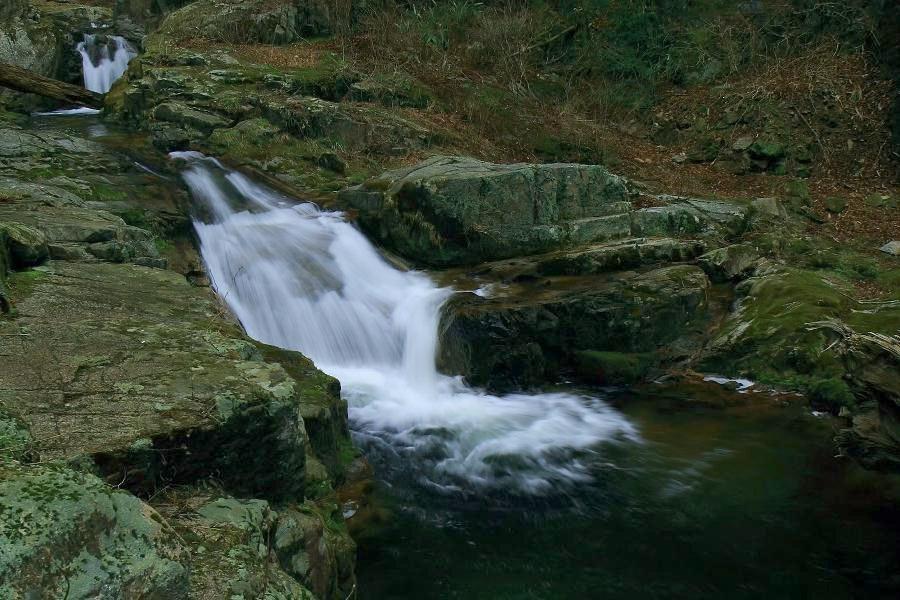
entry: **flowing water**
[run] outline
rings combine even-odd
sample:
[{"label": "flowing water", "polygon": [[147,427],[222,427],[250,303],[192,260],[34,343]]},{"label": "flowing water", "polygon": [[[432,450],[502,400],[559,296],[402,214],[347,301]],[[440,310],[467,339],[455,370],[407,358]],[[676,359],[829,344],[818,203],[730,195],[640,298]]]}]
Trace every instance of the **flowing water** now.
[{"label": "flowing water", "polygon": [[342,215],[279,196],[198,153],[177,153],[186,163],[183,175],[201,209],[195,225],[214,287],[255,339],[301,351],[342,382],[356,442],[364,449],[378,476],[374,503],[352,506],[350,523],[360,545],[358,573],[360,598],[570,599],[575,598],[824,598],[893,597],[899,592],[900,478],[866,472],[833,456],[831,421],[811,414],[803,402],[766,394],[728,392],[711,381],[685,392],[606,393],[568,389],[535,395],[492,396],[434,370],[439,308],[453,290],[436,286],[425,274],[394,269]]},{"label": "flowing water", "polygon": [[178,153],[174,156],[190,162],[183,176],[207,218],[195,223],[204,260],[215,288],[252,337],[266,343],[303,352],[322,370],[340,379],[358,441],[376,454],[395,458],[422,486],[452,494],[504,492],[533,496],[553,495],[591,480],[607,445],[639,443],[639,433],[629,421],[596,397],[566,393],[495,396],[467,387],[460,379],[438,374],[435,364],[440,307],[453,291],[436,286],[425,274],[394,269],[341,214],[283,198],[209,159],[194,153]]},{"label": "flowing water", "polygon": [[120,78],[125,72],[131,59],[137,54],[134,48],[122,36],[100,36],[92,34],[85,34],[82,42],[78,43],[76,49],[82,58],[82,66],[85,89],[103,94],[108,93],[114,82]]},{"label": "flowing water", "polygon": [[[188,162],[183,175],[202,209],[196,228],[215,287],[254,338],[306,353],[324,370],[339,378],[350,406],[355,442],[364,449],[378,476],[374,502],[356,507],[349,522],[359,543],[359,597],[375,599],[788,598],[900,598],[900,479],[871,473],[833,457],[831,423],[777,397],[749,394],[711,403],[714,386],[673,397],[670,393],[612,394],[567,389],[539,395],[491,396],[434,370],[439,307],[454,291],[436,286],[424,274],[399,271],[390,266],[340,214],[284,198],[198,154],[180,154]],[[90,35],[77,47],[83,58],[86,88],[104,93],[123,72],[134,53],[120,37],[106,43]],[[131,149],[94,118],[36,120],[37,127],[66,127],[126,151]],[[155,185],[167,189],[171,184],[161,175]],[[95,113],[79,108],[66,115]]]}]

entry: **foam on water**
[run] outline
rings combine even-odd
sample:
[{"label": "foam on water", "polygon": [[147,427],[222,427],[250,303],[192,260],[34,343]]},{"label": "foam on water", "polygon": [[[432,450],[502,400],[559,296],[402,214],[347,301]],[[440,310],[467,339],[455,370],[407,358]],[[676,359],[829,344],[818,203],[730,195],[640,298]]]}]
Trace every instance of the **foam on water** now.
[{"label": "foam on water", "polygon": [[81,57],[85,88],[91,91],[104,94],[110,90],[114,82],[124,74],[130,61],[137,53],[122,36],[110,36],[102,41],[97,35],[85,34],[82,42],[78,44],[76,48]]},{"label": "foam on water", "polygon": [[469,387],[459,378],[442,375],[435,367],[440,309],[453,290],[436,286],[424,273],[399,271],[387,263],[361,233],[336,212],[323,211],[313,204],[291,201],[202,155],[183,152],[172,156],[187,161],[184,178],[205,216],[195,222],[202,253],[215,289],[255,340],[305,353],[324,371],[340,379],[358,440],[374,449],[399,456],[427,486],[447,491],[498,488],[515,493],[546,494],[568,484],[588,481],[605,443],[640,439],[634,427],[620,414],[599,399],[562,393],[494,395]]}]

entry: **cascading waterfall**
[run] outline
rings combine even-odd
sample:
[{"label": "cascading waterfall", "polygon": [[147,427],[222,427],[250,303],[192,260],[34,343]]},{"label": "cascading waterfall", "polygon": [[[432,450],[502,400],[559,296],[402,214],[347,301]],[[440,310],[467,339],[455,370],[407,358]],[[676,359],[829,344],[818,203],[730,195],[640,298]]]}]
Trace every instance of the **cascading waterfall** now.
[{"label": "cascading waterfall", "polygon": [[206,215],[195,223],[203,257],[215,288],[252,337],[269,344],[300,351],[311,358],[320,369],[340,379],[358,441],[371,450],[396,456],[426,486],[447,492],[489,488],[510,493],[544,495],[577,483],[590,481],[603,443],[639,439],[634,427],[616,411],[598,399],[561,393],[495,396],[467,387],[461,379],[440,374],[435,366],[440,308],[453,291],[436,285],[423,273],[400,271],[389,265],[363,236],[337,212],[323,211],[313,204],[291,201],[197,153],[184,152],[171,155],[188,162],[183,177]]},{"label": "cascading waterfall", "polygon": [[82,42],[78,43],[76,49],[81,56],[85,89],[104,94],[110,90],[114,82],[120,78],[125,72],[131,59],[138,54],[122,36],[100,36],[92,34],[85,34]]}]

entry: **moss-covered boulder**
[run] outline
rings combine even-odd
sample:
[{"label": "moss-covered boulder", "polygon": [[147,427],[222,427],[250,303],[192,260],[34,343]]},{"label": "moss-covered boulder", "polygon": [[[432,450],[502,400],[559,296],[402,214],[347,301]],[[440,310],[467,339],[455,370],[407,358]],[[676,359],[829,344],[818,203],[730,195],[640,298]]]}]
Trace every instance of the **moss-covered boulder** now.
[{"label": "moss-covered boulder", "polygon": [[[589,277],[574,281],[537,280],[509,295],[484,299],[472,294],[459,294],[446,305],[441,323],[441,347],[438,364],[446,372],[464,375],[470,383],[496,390],[505,390],[534,386],[557,378],[564,372],[584,373],[584,352],[655,353],[648,363],[676,360],[697,349],[693,338],[704,329],[709,281],[701,269],[693,265],[676,265],[653,270],[642,274],[628,273],[604,277]],[[592,372],[585,379],[596,382],[598,373]]]},{"label": "moss-covered boulder", "polygon": [[736,281],[749,274],[760,259],[758,251],[749,243],[732,245],[716,249],[699,257],[698,262],[712,280],[717,282]]},{"label": "moss-covered boulder", "polygon": [[409,168],[388,172],[359,186],[340,192],[340,202],[359,211],[359,223],[374,237],[411,260],[434,266],[468,264],[548,251],[578,244],[624,237],[630,234],[629,203],[624,181],[599,166],[567,164],[538,165],[528,164],[500,165],[467,158],[437,156]]},{"label": "moss-covered boulder", "polygon": [[171,515],[172,524],[191,552],[191,582],[189,596],[190,600],[217,600],[221,598],[264,598],[268,600],[315,600],[317,596],[281,569],[273,548],[273,533],[278,514],[267,502],[260,500],[241,500],[228,497],[221,497],[204,502],[197,506],[183,506]]},{"label": "moss-covered boulder", "polygon": [[303,499],[304,467],[310,443],[301,413],[313,413],[324,430],[330,417],[337,416],[330,445],[322,447],[323,461],[337,468],[338,439],[346,439],[346,407],[338,396],[335,381],[315,369],[298,353],[283,353],[278,360],[302,363],[303,367],[289,367],[302,381],[294,378],[278,363],[265,361],[259,348],[245,339],[237,326],[223,319],[207,289],[191,287],[184,278],[173,272],[124,265],[50,262],[47,270],[13,275],[17,318],[0,322],[0,330],[16,354],[0,363],[0,401],[29,425],[41,457],[67,459],[91,456],[104,473],[136,490],[153,489],[159,481],[186,482],[214,475],[236,493],[252,496]]},{"label": "moss-covered boulder", "polygon": [[308,501],[302,505],[289,508],[280,512],[273,538],[273,546],[284,570],[302,582],[319,598],[330,600],[343,600],[352,594],[356,586],[354,571],[356,559],[356,546],[341,519],[334,518],[338,507],[334,505],[323,507]]},{"label": "moss-covered boulder", "polygon": [[711,344],[702,363],[707,370],[748,377],[804,390],[821,407],[837,413],[843,408],[855,409],[854,393],[864,398],[873,396],[861,385],[853,383],[862,362],[853,366],[845,360],[829,329],[821,327],[817,323],[832,321],[865,334],[894,335],[900,328],[900,310],[895,299],[862,303],[854,300],[851,283],[835,271],[818,271],[770,265],[738,286],[739,298]]},{"label": "moss-covered boulder", "polygon": [[186,549],[178,542],[177,537],[153,509],[126,492],[109,487],[98,478],[55,465],[24,465],[17,462],[0,462],[0,596],[11,599],[42,598],[67,598],[72,599],[137,597],[160,600],[186,598],[189,585]]},{"label": "moss-covered boulder", "polygon": [[215,41],[234,43],[288,44],[311,36],[328,35],[348,28],[354,16],[354,2],[335,3],[324,0],[198,0],[170,14],[161,24],[160,33],[168,39],[175,41],[199,37]]}]

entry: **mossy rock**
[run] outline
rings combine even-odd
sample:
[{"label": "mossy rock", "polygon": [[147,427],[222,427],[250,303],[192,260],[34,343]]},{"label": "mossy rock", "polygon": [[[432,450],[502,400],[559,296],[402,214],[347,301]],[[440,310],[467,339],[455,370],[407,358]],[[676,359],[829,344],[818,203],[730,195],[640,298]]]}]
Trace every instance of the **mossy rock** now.
[{"label": "mossy rock", "polygon": [[846,198],[842,197],[831,196],[826,198],[824,202],[824,205],[827,211],[834,214],[842,213],[848,207],[848,202]]},{"label": "mossy rock", "polygon": [[185,598],[188,588],[188,557],[173,531],[163,523],[154,510],[126,492],[109,487],[96,477],[54,465],[27,465],[0,462],[0,562],[0,596],[7,598],[61,598],[82,599],[104,597]]},{"label": "mossy rock", "polygon": [[786,151],[784,144],[774,140],[761,138],[755,141],[748,149],[749,153],[755,158],[763,159],[771,161],[776,161],[785,157]]},{"label": "mossy rock", "polygon": [[431,96],[427,88],[416,80],[404,74],[396,73],[392,74],[378,74],[354,83],[349,89],[349,98],[356,101],[377,102],[389,107],[395,106],[400,107],[425,108],[431,101]]},{"label": "mossy rock", "polygon": [[598,384],[605,384],[622,385],[635,383],[644,379],[649,372],[656,359],[654,355],[649,353],[635,354],[587,350],[576,352],[577,375],[583,380]]},{"label": "mossy rock", "polygon": [[[815,389],[826,404],[832,396],[847,401],[840,383],[849,373],[847,363],[837,351],[827,330],[814,324],[832,321],[841,322],[856,330],[894,335],[900,327],[900,309],[890,300],[860,304],[852,298],[853,287],[843,276],[831,270],[813,271],[795,268],[773,269],[763,276],[750,279],[738,286],[740,297],[735,310],[726,320],[702,362],[704,369],[729,375],[738,375],[808,391]],[[824,380],[831,381],[828,385],[817,383]]]},{"label": "mossy rock", "polygon": [[376,238],[410,260],[435,266],[460,265],[549,251],[579,244],[627,237],[631,232],[628,197],[624,181],[600,166],[569,164],[536,165],[532,164],[501,165],[460,157],[437,156],[411,167],[388,172],[359,186],[342,191],[338,200],[344,205],[359,210],[359,224]]},{"label": "mossy rock", "polygon": [[0,222],[0,228],[4,231],[7,247],[13,268],[19,268],[37,265],[48,258],[49,254],[46,235],[40,230],[17,223],[6,223]]}]

